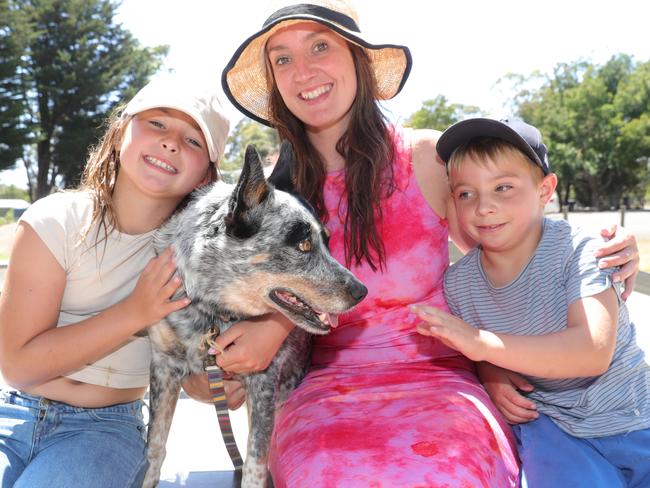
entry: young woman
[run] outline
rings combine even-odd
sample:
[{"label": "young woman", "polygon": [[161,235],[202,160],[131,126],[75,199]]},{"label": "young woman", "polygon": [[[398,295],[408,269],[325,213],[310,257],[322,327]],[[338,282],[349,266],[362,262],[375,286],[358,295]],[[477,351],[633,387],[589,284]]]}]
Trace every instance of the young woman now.
[{"label": "young woman", "polygon": [[154,231],[168,218],[192,190],[215,179],[217,162],[223,152],[229,124],[214,94],[193,88],[181,78],[167,76],[154,79],[111,119],[101,143],[91,152],[79,190],[57,193],[35,202],[19,220],[0,303],[0,366],[4,381],[14,389],[2,392],[0,403],[0,476],[3,486],[36,488],[49,486],[140,487],[146,467],[142,399],[149,382],[150,345],[147,338],[137,334],[187,303],[170,299],[181,283],[174,275],[175,267],[169,250],[155,258],[152,241]]},{"label": "young woman", "polygon": [[[273,12],[262,28],[241,45],[223,72],[222,81],[227,96],[245,115],[275,128],[294,145],[297,163],[294,174],[299,191],[313,204],[331,232],[330,248],[334,256],[347,265],[369,288],[369,296],[351,312],[340,317],[338,327],[328,336],[315,338],[311,370],[278,413],[269,462],[275,486],[441,486],[506,487],[518,484],[518,464],[511,431],[476,378],[473,363],[438,341],[426,341],[416,333],[418,318],[407,309],[411,303],[423,303],[446,310],[441,281],[448,264],[447,235],[464,251],[470,246],[457,231],[444,166],[435,159],[435,131],[411,131],[388,125],[377,103],[398,94],[410,71],[411,57],[407,47],[371,44],[359,32],[355,10],[345,1],[314,1],[307,4],[289,4]],[[261,368],[290,326],[277,317],[265,327],[236,326],[216,340],[222,347],[230,346],[217,359],[219,365],[230,371],[249,371]],[[265,350],[256,349],[250,336],[255,337]],[[258,340],[262,333],[271,339]]]}]

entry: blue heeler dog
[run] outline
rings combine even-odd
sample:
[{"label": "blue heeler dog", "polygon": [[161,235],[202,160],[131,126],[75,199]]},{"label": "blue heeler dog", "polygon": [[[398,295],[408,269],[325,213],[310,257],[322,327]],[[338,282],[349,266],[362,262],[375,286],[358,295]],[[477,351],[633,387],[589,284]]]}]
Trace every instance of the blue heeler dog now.
[{"label": "blue heeler dog", "polygon": [[192,303],[149,329],[153,349],[150,395],[150,420],[148,434],[148,460],[150,464],[143,487],[152,487],[158,483],[167,438],[182,379],[193,373],[202,373],[206,354],[205,340],[216,325],[222,332],[232,324],[223,317],[247,318],[278,310],[297,325],[287,338],[266,371],[238,377],[245,383],[250,422],[247,452],[242,479],[243,487],[265,487],[268,479],[267,455],[276,408],[300,382],[308,366],[312,334],[326,334],[331,330],[330,315],[348,311],[365,297],[368,289],[328,254],[326,231],[306,202],[280,188],[292,191],[291,178],[292,152],[289,143],[283,145],[278,163],[267,183],[255,148],[247,147],[243,170],[235,189],[224,191],[223,183],[195,191],[186,207],[176,213],[157,233],[154,244],[158,253],[173,245],[178,273],[185,287],[175,298],[187,295]]}]

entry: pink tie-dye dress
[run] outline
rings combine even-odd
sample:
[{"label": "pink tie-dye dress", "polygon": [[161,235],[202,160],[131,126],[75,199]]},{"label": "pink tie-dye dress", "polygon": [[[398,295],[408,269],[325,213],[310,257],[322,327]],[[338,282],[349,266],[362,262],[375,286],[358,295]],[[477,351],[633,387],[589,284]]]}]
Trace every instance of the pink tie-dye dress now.
[{"label": "pink tie-dye dress", "polygon": [[[393,165],[398,188],[383,203],[383,216],[378,228],[384,243],[387,263],[383,272],[373,272],[365,262],[351,269],[369,290],[367,298],[348,314],[339,317],[339,326],[330,335],[315,338],[310,372],[279,411],[273,435],[269,463],[276,488],[359,487],[422,487],[505,488],[517,485],[518,466],[512,434],[475,376],[473,364],[457,352],[415,331],[418,320],[407,308],[410,303],[425,302],[447,310],[442,290],[443,276],[448,264],[447,224],[427,204],[419,189],[412,170],[409,131],[395,130],[397,156]],[[333,255],[344,264],[343,225],[345,208],[344,171],[328,173],[324,189],[329,218],[327,226],[331,232],[330,246]]]}]

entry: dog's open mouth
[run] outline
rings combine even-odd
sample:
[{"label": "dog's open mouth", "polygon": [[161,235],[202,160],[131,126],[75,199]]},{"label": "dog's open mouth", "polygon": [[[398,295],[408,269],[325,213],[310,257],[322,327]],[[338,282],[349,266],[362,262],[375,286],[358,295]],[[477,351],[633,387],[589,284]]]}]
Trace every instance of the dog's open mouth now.
[{"label": "dog's open mouth", "polygon": [[301,298],[288,290],[279,288],[271,290],[269,296],[271,300],[291,314],[300,316],[304,319],[311,325],[324,332],[329,331],[330,327],[336,327],[338,324],[338,318],[336,315],[318,311]]}]

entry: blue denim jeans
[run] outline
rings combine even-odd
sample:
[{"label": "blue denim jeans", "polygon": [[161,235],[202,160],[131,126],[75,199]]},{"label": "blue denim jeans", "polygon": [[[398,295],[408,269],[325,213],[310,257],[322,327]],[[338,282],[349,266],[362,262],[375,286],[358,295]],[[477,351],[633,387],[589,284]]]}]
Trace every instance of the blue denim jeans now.
[{"label": "blue denim jeans", "polygon": [[576,438],[562,431],[548,416],[540,414],[539,419],[512,427],[517,439],[519,452],[522,463],[522,488],[650,488],[650,428],[624,434],[595,438]]},{"label": "blue denim jeans", "polygon": [[139,401],[102,408],[80,408],[15,391],[1,391],[0,399],[0,487],[5,488],[87,488],[117,488],[140,487],[147,467],[145,452],[146,430],[143,420],[142,410],[143,402]]}]

